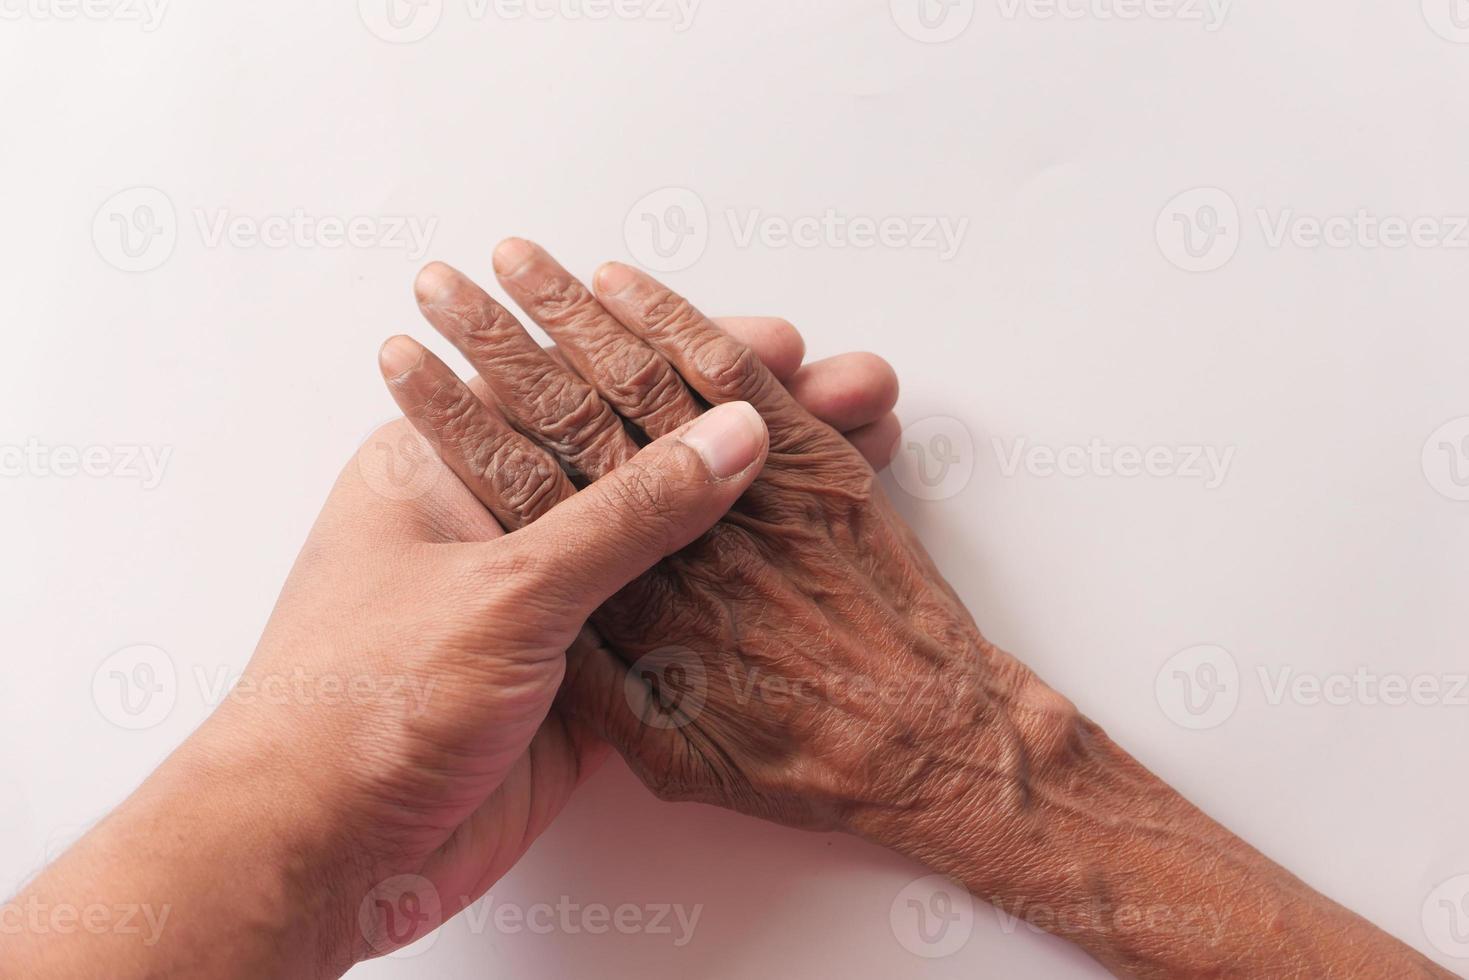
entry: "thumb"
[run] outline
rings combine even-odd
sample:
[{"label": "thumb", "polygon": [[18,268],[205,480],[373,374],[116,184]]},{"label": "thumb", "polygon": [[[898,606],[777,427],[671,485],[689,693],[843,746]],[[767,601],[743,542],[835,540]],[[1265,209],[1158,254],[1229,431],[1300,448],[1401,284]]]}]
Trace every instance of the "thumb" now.
[{"label": "thumb", "polygon": [[768,431],[759,413],[746,401],[721,404],[688,424],[650,444],[627,463],[559,505],[535,523],[502,540],[515,543],[540,602],[551,600],[582,621],[615,593],[666,556],[682,549],[714,525],[758,476],[768,450]]}]

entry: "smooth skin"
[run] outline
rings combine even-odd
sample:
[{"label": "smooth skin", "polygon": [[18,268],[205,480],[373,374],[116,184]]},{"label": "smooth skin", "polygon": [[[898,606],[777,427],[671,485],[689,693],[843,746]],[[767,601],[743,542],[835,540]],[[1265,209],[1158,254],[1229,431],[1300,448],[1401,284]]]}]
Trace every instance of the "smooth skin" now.
[{"label": "smooth skin", "polygon": [[[753,478],[767,449],[763,421],[746,405],[703,416],[637,452],[615,473],[513,536],[503,528],[403,420],[379,430],[345,467],[298,559],[252,660],[232,695],[134,794],[0,909],[0,977],[337,977],[353,963],[412,941],[479,896],[520,857],[606,755],[606,744],[553,707],[568,658],[591,611],[616,590],[711,526]],[[804,345],[791,325],[769,317],[725,321],[772,371],[793,383],[813,376],[824,390],[809,406],[851,428],[854,444],[883,425],[897,396],[891,369],[869,358],[837,358],[801,368]],[[144,907],[162,927],[155,937],[112,912],[83,929],[82,912]]]}]

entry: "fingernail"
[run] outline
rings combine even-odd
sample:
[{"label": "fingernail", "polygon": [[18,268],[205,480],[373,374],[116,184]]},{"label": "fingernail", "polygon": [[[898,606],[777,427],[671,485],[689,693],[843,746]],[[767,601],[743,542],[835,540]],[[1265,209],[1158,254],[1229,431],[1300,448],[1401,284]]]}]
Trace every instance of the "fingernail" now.
[{"label": "fingernail", "polygon": [[422,268],[415,279],[414,290],[416,299],[422,305],[430,305],[453,286],[458,276],[457,271],[443,262],[433,261]]},{"label": "fingernail", "polygon": [[530,242],[520,238],[509,238],[499,244],[494,252],[492,261],[496,274],[506,278],[511,278],[525,266],[535,254],[535,248]]},{"label": "fingernail", "polygon": [[404,336],[399,335],[389,339],[380,350],[380,363],[384,376],[390,379],[399,377],[415,367],[421,362],[422,356],[421,350],[415,342]]},{"label": "fingernail", "polygon": [[681,441],[698,452],[715,479],[725,479],[741,473],[751,465],[760,454],[766,440],[766,426],[758,412],[747,402],[734,402],[718,406],[703,415],[681,435]]},{"label": "fingernail", "polygon": [[597,271],[594,281],[599,294],[611,296],[618,296],[635,284],[637,277],[633,269],[619,262],[609,262],[602,265]]}]

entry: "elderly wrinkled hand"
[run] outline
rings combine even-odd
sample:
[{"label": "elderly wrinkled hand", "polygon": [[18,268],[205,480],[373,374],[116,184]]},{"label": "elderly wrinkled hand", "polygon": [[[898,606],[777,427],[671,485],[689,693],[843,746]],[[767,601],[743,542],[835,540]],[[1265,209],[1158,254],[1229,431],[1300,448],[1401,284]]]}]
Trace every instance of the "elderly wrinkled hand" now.
[{"label": "elderly wrinkled hand", "polygon": [[[705,801],[801,827],[850,830],[947,873],[1006,913],[1076,941],[1120,975],[1446,975],[1427,960],[1305,885],[1201,813],[1130,757],[1017,660],[988,643],[878,486],[872,464],[885,462],[895,424],[879,420],[845,439],[747,348],[671,290],[623,264],[604,265],[589,291],[534,245],[513,239],[496,253],[501,282],[559,344],[556,364],[539,357],[515,319],[451,269],[434,267],[422,282],[429,319],[473,361],[492,397],[476,399],[440,361],[404,337],[387,345],[389,383],[402,409],[482,503],[510,526],[528,525],[573,495],[579,480],[597,481],[637,465],[636,446],[698,416],[706,405],[753,404],[769,426],[769,452],[760,475],[717,525],[631,582],[597,610],[569,656],[558,708],[613,743],[643,780],[665,799]],[[653,478],[625,483],[653,514],[667,510],[675,489]]]},{"label": "elderly wrinkled hand", "polygon": [[[860,449],[802,406],[750,349],[649,277],[621,264],[604,265],[589,292],[537,247],[513,240],[497,255],[507,289],[556,340],[566,367],[547,359],[513,318],[463,277],[443,267],[425,277],[422,299],[431,321],[471,359],[504,415],[481,403],[438,358],[403,337],[388,344],[390,386],[406,414],[495,515],[512,527],[530,523],[575,491],[567,471],[595,480],[635,459],[638,437],[654,438],[697,417],[703,405],[745,400],[759,410],[770,430],[770,455],[757,481],[713,529],[624,589],[592,616],[597,642],[571,658],[561,706],[615,745],[660,797],[714,803],[798,826],[877,832],[899,813],[951,807],[959,794],[987,793],[1001,800],[1023,791],[1017,765],[1043,766],[1045,746],[1063,754],[1078,731],[1075,711],[1014,659],[990,646],[885,497]],[[639,483],[656,512],[669,488]]]}]

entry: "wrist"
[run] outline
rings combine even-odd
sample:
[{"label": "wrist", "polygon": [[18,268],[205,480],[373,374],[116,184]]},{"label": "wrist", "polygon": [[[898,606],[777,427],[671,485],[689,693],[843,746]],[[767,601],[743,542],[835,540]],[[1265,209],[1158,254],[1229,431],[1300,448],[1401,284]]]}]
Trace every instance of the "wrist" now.
[{"label": "wrist", "polygon": [[1071,799],[1098,791],[1091,785],[1111,760],[1105,736],[1079,713],[1072,703],[1003,651],[977,637],[965,671],[949,681],[935,704],[949,720],[930,736],[916,743],[902,769],[921,774],[901,795],[888,794],[887,804],[863,811],[849,828],[858,835],[956,877],[962,861],[964,882],[977,894],[996,896],[1016,890],[1009,880],[1015,867],[1032,867],[1038,855],[1052,853],[1061,830],[1054,807],[1062,796]]},{"label": "wrist", "polygon": [[1008,922],[1021,920],[1079,944],[1117,975],[1135,977],[1299,975],[1448,976],[1422,956],[1315,891],[1205,815],[1118,747],[1106,734],[1042,685],[1005,701],[985,728],[972,733],[959,763],[944,772],[932,807],[895,813],[870,827],[870,838],[956,880]]},{"label": "wrist", "polygon": [[260,976],[327,977],[343,974],[353,961],[355,910],[346,905],[365,891],[349,870],[351,857],[320,804],[286,781],[243,730],[217,723],[217,716],[195,733],[127,800],[5,905],[20,926],[6,958],[36,977],[98,975],[118,977],[173,976],[249,977]]},{"label": "wrist", "polygon": [[[234,711],[227,705],[190,738],[144,788],[152,791],[145,803],[151,814],[185,812],[188,836],[177,836],[177,849],[210,856],[228,892],[200,920],[219,918],[240,948],[240,955],[274,959],[279,975],[339,977],[360,958],[362,938],[357,922],[357,902],[384,873],[364,846],[348,804],[347,788],[336,784],[339,773],[317,771],[303,747],[306,734],[274,724],[253,710]],[[245,970],[239,975],[276,975]]]}]

